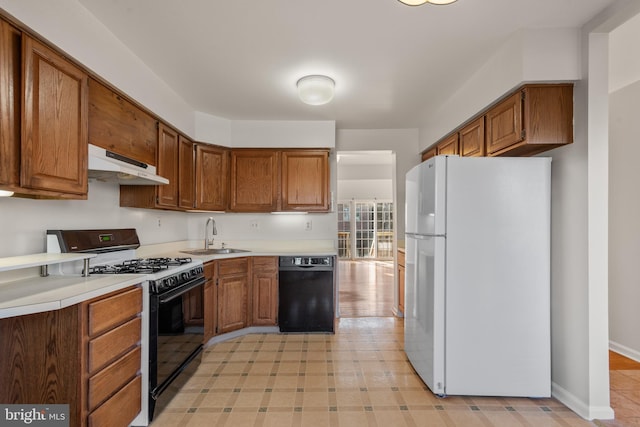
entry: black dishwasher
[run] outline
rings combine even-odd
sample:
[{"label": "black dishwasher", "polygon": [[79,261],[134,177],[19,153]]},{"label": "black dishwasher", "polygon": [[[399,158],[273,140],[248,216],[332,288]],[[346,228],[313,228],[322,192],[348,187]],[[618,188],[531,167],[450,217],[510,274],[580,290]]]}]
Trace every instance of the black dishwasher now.
[{"label": "black dishwasher", "polygon": [[334,256],[281,256],[279,260],[279,299],[278,320],[280,332],[334,332],[335,307],[334,274]]}]

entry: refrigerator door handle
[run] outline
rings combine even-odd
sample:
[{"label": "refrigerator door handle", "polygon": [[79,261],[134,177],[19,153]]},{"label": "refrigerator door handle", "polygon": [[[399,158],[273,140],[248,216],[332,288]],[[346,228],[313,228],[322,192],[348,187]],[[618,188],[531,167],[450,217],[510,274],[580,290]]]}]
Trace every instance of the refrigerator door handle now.
[{"label": "refrigerator door handle", "polygon": [[424,234],[406,233],[406,236],[409,237],[421,240],[425,240],[436,237],[446,237],[446,234]]}]

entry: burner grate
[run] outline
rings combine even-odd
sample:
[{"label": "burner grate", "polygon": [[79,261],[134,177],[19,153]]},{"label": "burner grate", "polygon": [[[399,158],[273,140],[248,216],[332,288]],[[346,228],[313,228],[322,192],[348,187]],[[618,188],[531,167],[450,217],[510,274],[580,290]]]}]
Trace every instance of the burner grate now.
[{"label": "burner grate", "polygon": [[135,259],[125,260],[118,264],[94,266],[89,268],[89,274],[144,274],[155,273],[163,270],[167,270],[170,266],[178,266],[192,262],[192,258],[187,257],[181,258],[157,258]]}]

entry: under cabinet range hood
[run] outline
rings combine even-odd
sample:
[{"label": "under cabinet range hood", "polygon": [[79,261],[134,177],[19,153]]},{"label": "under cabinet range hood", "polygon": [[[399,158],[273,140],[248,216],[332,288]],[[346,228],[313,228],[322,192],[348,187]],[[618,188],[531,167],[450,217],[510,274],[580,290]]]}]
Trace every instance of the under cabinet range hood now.
[{"label": "under cabinet range hood", "polygon": [[126,157],[89,143],[88,162],[88,177],[99,181],[110,182],[116,182],[122,185],[160,185],[169,184],[169,180],[156,174],[156,170],[155,166],[146,164],[142,162],[132,159]]}]

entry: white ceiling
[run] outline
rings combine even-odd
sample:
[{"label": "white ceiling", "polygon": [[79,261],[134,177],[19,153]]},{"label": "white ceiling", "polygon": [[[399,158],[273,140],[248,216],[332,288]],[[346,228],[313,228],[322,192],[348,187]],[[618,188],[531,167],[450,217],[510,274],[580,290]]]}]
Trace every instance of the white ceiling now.
[{"label": "white ceiling", "polygon": [[[520,28],[578,28],[614,0],[460,0],[449,6],[408,7],[395,0],[181,0],[79,0],[183,99],[197,111],[232,120],[335,120],[338,128],[387,128],[418,127],[421,116],[443,101],[499,46]],[[306,106],[297,99],[295,82],[306,74],[327,74],[336,81],[336,96],[330,104],[323,106]]]}]

